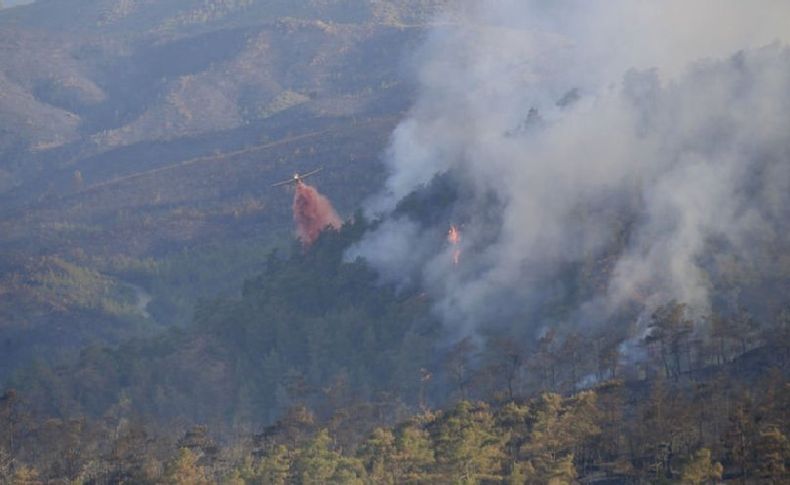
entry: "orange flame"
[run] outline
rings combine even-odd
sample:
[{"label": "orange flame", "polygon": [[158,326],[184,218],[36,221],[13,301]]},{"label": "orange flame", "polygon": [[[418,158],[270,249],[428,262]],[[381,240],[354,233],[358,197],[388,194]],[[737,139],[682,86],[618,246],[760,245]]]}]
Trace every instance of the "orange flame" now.
[{"label": "orange flame", "polygon": [[460,241],[460,234],[456,226],[455,225],[451,225],[450,229],[449,229],[447,238],[449,242],[453,245],[457,245]]},{"label": "orange flame", "polygon": [[457,247],[460,242],[460,233],[458,229],[455,225],[451,225],[447,235],[447,240],[454,248],[452,252],[453,265],[458,265],[460,260],[461,250]]}]

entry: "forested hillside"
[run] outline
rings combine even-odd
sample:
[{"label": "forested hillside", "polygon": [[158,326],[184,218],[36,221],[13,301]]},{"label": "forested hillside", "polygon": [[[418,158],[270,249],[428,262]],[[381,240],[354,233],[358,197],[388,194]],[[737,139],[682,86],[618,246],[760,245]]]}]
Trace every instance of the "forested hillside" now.
[{"label": "forested hillside", "polygon": [[47,360],[77,352],[84,344],[118,344],[124,338],[150,336],[170,327],[188,325],[198,299],[237,294],[243,281],[259,272],[267,253],[275,246],[287,247],[292,234],[289,192],[269,186],[294,172],[324,167],[320,182],[343,216],[349,216],[384,179],[379,160],[390,132],[413,97],[403,75],[404,54],[420,42],[440,1],[371,2],[259,1],[85,1],[45,0],[0,11],[0,318],[0,383],[35,358]]},{"label": "forested hillside", "polygon": [[715,339],[695,340],[683,304],[670,303],[651,316],[651,334],[635,344],[650,357],[635,368],[618,350],[624,338],[614,331],[571,331],[558,324],[536,340],[518,333],[519,325],[490,332],[484,340],[465,339],[451,344],[430,311],[431,295],[377,284],[377,276],[363,261],[343,262],[343,252],[371,227],[359,213],[355,222],[324,234],[309,251],[294,250],[289,257],[270,253],[260,275],[247,281],[239,298],[221,298],[198,305],[193,325],[152,338],[131,341],[114,349],[95,347],[83,350],[77,359],[55,367],[39,366],[18,374],[3,401],[5,453],[16,460],[5,476],[67,477],[73,480],[212,483],[422,483],[489,482],[568,483],[574,479],[627,481],[677,479],[698,483],[718,477],[784,480],[787,449],[790,352],[790,319],[786,312],[759,326],[745,314],[736,318],[711,316]]},{"label": "forested hillside", "polygon": [[681,391],[661,380],[635,392],[617,381],[567,398],[549,392],[527,401],[488,404],[463,401],[443,411],[427,410],[391,426],[381,425],[373,405],[343,408],[329,421],[319,421],[309,409],[296,406],[273,427],[219,441],[206,426],[191,427],[178,436],[164,436],[136,421],[116,415],[101,421],[53,420],[33,424],[12,393],[2,398],[2,418],[13,425],[14,435],[7,433],[1,438],[24,450],[13,474],[9,474],[7,454],[0,470],[13,483],[38,483],[50,476],[94,483],[337,483],[571,483],[578,479],[585,483],[632,483],[655,482],[705,483],[716,482],[782,483],[786,481],[788,387],[769,377],[763,382],[726,387],[697,384]]},{"label": "forested hillside", "polygon": [[[751,314],[708,315],[712,338],[699,339],[690,331],[693,323],[682,303],[669,302],[650,315],[649,334],[628,344],[646,357],[635,365],[622,350],[625,336],[614,327],[577,329],[557,321],[536,338],[517,322],[490,329],[485,338],[453,340],[431,311],[433,297],[416,286],[398,288],[387,284],[363,261],[344,258],[349,248],[377,226],[358,214],[339,231],[326,231],[311,248],[262,256],[260,274],[246,281],[239,296],[206,300],[197,307],[192,325],[110,348],[96,345],[55,366],[41,364],[16,373],[2,400],[4,475],[11,483],[59,478],[88,482],[193,483],[476,483],[487,482],[536,483],[609,480],[615,483],[672,480],[696,483],[722,478],[783,481],[786,477],[790,352],[790,320],[786,311],[759,323]],[[403,201],[397,212],[428,223],[441,218],[459,197],[453,177],[447,174]],[[573,279],[584,279],[584,268]]]},{"label": "forested hillside", "polygon": [[342,252],[348,240],[357,237],[366,224],[362,221],[345,226],[340,233],[328,233],[306,254],[296,253],[284,259],[275,253],[268,255],[263,273],[245,283],[240,298],[222,298],[201,303],[195,310],[195,322],[186,329],[173,330],[155,338],[132,341],[115,349],[95,347],[83,350],[75,362],[54,369],[41,367],[20,373],[11,383],[45,414],[69,416],[75,413],[98,417],[124,402],[147,420],[174,424],[185,417],[226,427],[235,423],[271,423],[294,403],[309,402],[324,418],[332,414],[336,405],[356,400],[401,399],[415,403],[420,390],[419,369],[430,365],[439,336],[437,322],[428,315],[425,298],[414,295],[398,295],[390,288],[376,286],[376,275],[362,263],[342,263]]}]

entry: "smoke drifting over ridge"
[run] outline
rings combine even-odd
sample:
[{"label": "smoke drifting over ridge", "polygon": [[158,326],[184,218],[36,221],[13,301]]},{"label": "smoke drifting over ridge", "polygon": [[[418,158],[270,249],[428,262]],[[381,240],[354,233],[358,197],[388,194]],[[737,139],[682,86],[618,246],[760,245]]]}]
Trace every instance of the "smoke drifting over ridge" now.
[{"label": "smoke drifting over ridge", "polygon": [[[646,310],[673,299],[687,303],[695,316],[706,314],[711,306],[710,274],[733,260],[761,271],[775,271],[764,257],[766,248],[787,248],[790,216],[790,70],[790,3],[779,1],[741,2],[736,0],[594,1],[546,1],[466,2],[445,14],[413,61],[420,95],[409,116],[396,128],[386,158],[391,174],[383,192],[369,203],[369,212],[383,218],[382,224],[346,255],[368,259],[386,280],[402,284],[418,280],[436,300],[436,309],[450,329],[464,335],[489,322],[515,315],[539,313],[548,300],[573,299],[568,318],[582,324],[603,321],[634,305]],[[455,271],[446,245],[430,245],[435,233],[443,236],[449,220],[437,225],[420,223],[393,211],[399,200],[443,172],[450,172],[461,188],[452,219],[464,221],[463,260]],[[569,267],[579,267],[606,260],[598,290],[574,298],[565,277]]]}]

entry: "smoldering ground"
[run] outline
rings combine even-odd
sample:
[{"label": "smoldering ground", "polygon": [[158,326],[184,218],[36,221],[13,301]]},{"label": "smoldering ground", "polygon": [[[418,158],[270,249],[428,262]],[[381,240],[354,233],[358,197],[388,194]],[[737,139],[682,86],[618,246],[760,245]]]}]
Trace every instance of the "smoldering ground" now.
[{"label": "smoldering ground", "polygon": [[[383,222],[347,253],[347,258],[365,257],[389,283],[417,282],[427,290],[451,334],[469,335],[502,319],[516,318],[537,331],[549,319],[561,319],[573,325],[599,325],[616,320],[634,326],[638,315],[670,300],[685,302],[697,322],[716,305],[747,306],[723,281],[748,279],[747,274],[788,282],[787,248],[790,213],[790,104],[790,4],[780,1],[622,1],[611,2],[545,1],[462,2],[446,12],[412,61],[419,96],[408,116],[397,126],[384,159],[391,173],[382,193],[368,202],[368,213]],[[395,209],[399,202],[443,172],[451,174],[460,191],[445,220],[423,220]],[[463,223],[459,266],[452,265],[451,246],[438,243],[452,224]],[[633,328],[628,331],[637,336],[645,329]]]}]

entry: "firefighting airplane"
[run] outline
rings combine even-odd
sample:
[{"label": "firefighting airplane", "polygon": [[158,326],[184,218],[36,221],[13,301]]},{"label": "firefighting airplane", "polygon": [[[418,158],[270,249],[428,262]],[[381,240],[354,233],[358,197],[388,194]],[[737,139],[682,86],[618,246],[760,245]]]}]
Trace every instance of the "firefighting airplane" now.
[{"label": "firefighting airplane", "polygon": [[319,168],[304,174],[294,173],[292,178],[278,183],[272,184],[272,187],[287,185],[291,184],[296,185],[303,183],[303,179],[313,175],[323,170],[323,167]]}]

